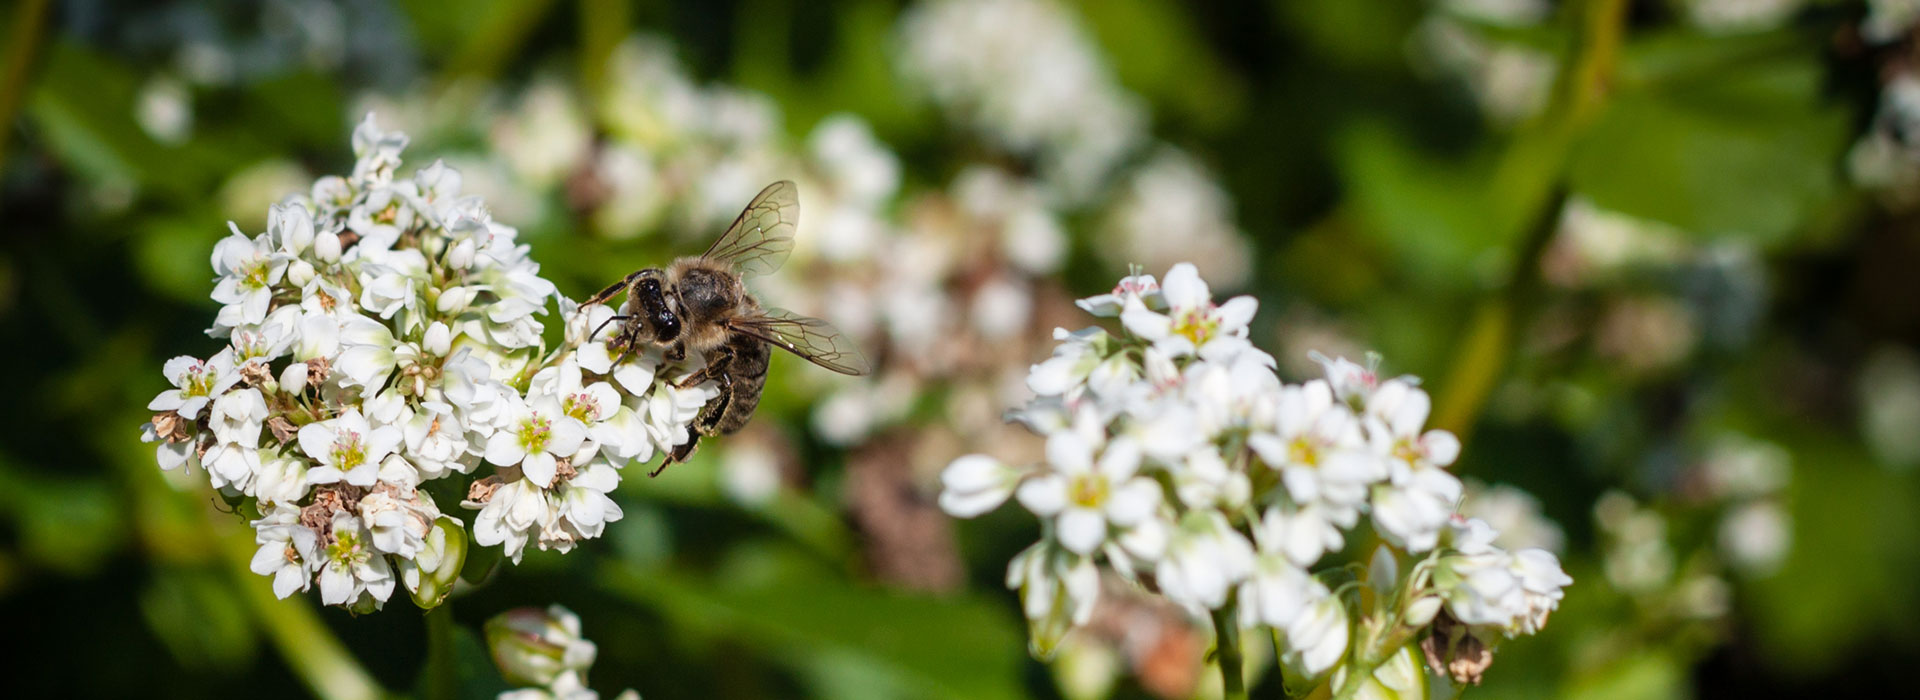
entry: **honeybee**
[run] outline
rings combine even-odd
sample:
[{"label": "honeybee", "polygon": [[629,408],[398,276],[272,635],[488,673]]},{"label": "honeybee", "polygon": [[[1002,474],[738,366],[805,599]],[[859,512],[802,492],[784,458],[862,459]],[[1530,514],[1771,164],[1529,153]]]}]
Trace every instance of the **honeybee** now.
[{"label": "honeybee", "polygon": [[684,389],[714,379],[720,391],[695,417],[688,441],[672,450],[653,475],[691,456],[700,437],[735,432],[745,425],[760,401],[770,359],[769,346],[777,346],[832,371],[857,376],[869,372],[867,363],[853,344],[826,322],[779,309],[767,309],[744,287],[743,278],[776,271],[790,253],[799,209],[796,186],[789,180],[767,186],[752,200],[722,236],[701,255],[676,259],[668,268],[645,268],[591,296],[582,306],[604,303],[625,290],[627,302],[607,323],[620,322],[614,342],[623,356],[645,347],[661,347],[667,360],[683,360],[690,349],[704,357],[707,365],[676,384]]}]

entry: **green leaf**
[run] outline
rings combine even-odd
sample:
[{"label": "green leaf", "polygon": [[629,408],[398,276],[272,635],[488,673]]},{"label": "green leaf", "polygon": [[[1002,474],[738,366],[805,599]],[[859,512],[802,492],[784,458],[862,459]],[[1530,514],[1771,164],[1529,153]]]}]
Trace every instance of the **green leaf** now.
[{"label": "green leaf", "polygon": [[1640,57],[1630,74],[1645,78],[1622,92],[1574,150],[1570,174],[1575,190],[1602,207],[1638,217],[1662,221],[1704,237],[1747,236],[1777,242],[1801,228],[1838,189],[1839,160],[1848,140],[1849,114],[1822,95],[1823,69],[1814,50],[1746,59],[1755,51],[1751,40],[1714,42],[1696,38],[1697,51],[1725,53],[1715,71],[1694,68],[1715,57],[1695,54],[1676,55],[1666,41],[1636,46]]}]

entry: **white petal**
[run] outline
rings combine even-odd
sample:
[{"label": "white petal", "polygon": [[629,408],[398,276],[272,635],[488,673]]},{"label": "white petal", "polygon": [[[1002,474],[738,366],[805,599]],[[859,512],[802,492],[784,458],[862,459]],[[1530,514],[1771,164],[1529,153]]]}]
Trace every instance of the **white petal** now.
[{"label": "white petal", "polygon": [[1179,309],[1189,309],[1201,307],[1211,302],[1211,295],[1209,287],[1200,277],[1194,265],[1183,262],[1173,266],[1161,282],[1161,291],[1170,308]]},{"label": "white petal", "polygon": [[1076,506],[1065,509],[1056,520],[1057,534],[1063,546],[1071,551],[1081,554],[1091,554],[1105,540],[1107,528],[1106,519],[1098,510]]},{"label": "white petal", "polygon": [[578,452],[587,434],[585,427],[576,419],[568,417],[555,420],[552,424],[546,451],[549,454],[559,456],[569,456]]},{"label": "white petal", "polygon": [[1220,320],[1222,330],[1229,332],[1246,327],[1257,312],[1258,303],[1252,296],[1240,296],[1230,299],[1218,307],[1215,313]]},{"label": "white petal", "polygon": [[1048,517],[1060,512],[1068,503],[1068,484],[1066,478],[1057,474],[1048,474],[1027,480],[1017,489],[1017,497],[1021,504],[1037,515],[1043,517]]},{"label": "white petal", "polygon": [[1444,467],[1452,464],[1458,457],[1461,446],[1458,438],[1448,431],[1440,430],[1430,430],[1422,436],[1421,441],[1429,460],[1435,465]]},{"label": "white petal", "polygon": [[1160,485],[1148,479],[1143,478],[1128,480],[1113,491],[1106,506],[1106,515],[1117,525],[1127,527],[1143,521],[1151,517],[1161,501],[1162,493]]},{"label": "white petal", "polygon": [[526,456],[526,452],[519,439],[517,434],[510,430],[501,430],[496,432],[488,439],[485,452],[485,458],[488,462],[497,466],[509,466],[520,463]]},{"label": "white petal", "polygon": [[550,488],[557,471],[556,459],[550,454],[542,452],[527,454],[521,465],[525,477],[532,483],[544,488]]}]

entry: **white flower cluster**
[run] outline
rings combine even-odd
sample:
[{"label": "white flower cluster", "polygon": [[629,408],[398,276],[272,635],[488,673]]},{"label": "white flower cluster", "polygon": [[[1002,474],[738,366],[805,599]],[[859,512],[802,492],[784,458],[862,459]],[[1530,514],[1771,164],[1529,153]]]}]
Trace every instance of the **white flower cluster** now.
[{"label": "white flower cluster", "polygon": [[924,90],[940,106],[999,147],[1019,155],[1035,157],[1048,179],[1056,181],[1071,198],[1095,193],[1109,172],[1146,139],[1147,116],[1135,97],[1121,89],[1071,12],[1049,0],[935,0],[916,5],[903,15],[897,33],[901,68],[910,82]]},{"label": "white flower cluster", "polygon": [[976,454],[955,460],[943,474],[942,508],[959,517],[977,517],[1013,497],[1043,522],[1043,539],[1012,560],[1007,583],[1021,592],[1037,652],[1044,656],[1068,629],[1086,623],[1099,592],[1099,565],[1155,590],[1198,617],[1236,604],[1240,625],[1272,627],[1284,662],[1307,678],[1328,672],[1346,655],[1360,614],[1327,578],[1342,571],[1313,572],[1328,554],[1340,552],[1362,519],[1399,552],[1426,558],[1394,581],[1402,607],[1386,618],[1418,630],[1433,621],[1443,601],[1462,624],[1511,634],[1537,631],[1569,582],[1552,554],[1539,549],[1510,553],[1492,546],[1490,526],[1456,515],[1463,485],[1448,470],[1461,446],[1450,432],[1425,429],[1430,400],[1411,378],[1380,379],[1371,366],[1320,357],[1328,376],[1291,386],[1276,377],[1273,358],[1248,342],[1248,326],[1258,305],[1250,296],[1215,303],[1193,266],[1182,263],[1169,270],[1163,284],[1141,273],[1124,278],[1110,293],[1077,302],[1094,316],[1119,318],[1120,330],[1055,331],[1060,342],[1051,358],[1033,367],[1026,382],[1037,396],[1012,417],[1045,438],[1045,463],[1021,467]]},{"label": "white flower cluster", "polygon": [[[424,607],[437,603],[464,561],[466,531],[424,488],[432,481],[455,478],[465,507],[477,509],[471,537],[518,562],[527,543],[564,551],[622,516],[609,494],[619,482],[619,468],[688,440],[688,423],[712,394],[710,386],[678,387],[688,369],[661,363],[658,353],[637,353],[617,364],[604,342],[583,343],[589,330],[614,312],[602,306],[579,311],[545,279],[512,228],[492,220],[480,198],[460,196],[460,174],[438,162],[404,177],[397,175],[406,135],[378,130],[370,116],[352,134],[356,163],[349,177],[327,176],[271,209],[266,233],[249,237],[238,230],[215,246],[213,299],[223,305],[208,333],[229,343],[209,359],[174,358],[162,369],[173,386],[148,404],[156,416],[142,428],[163,469],[201,466],[215,489],[235,503],[250,503],[260,514],[254,571],[271,577],[281,598],[319,582],[323,602],[363,610],[381,607],[400,580]],[[562,347],[545,352],[541,319],[553,302],[570,318]]]},{"label": "white flower cluster", "polygon": [[1416,70],[1431,71],[1463,81],[1490,121],[1501,126],[1513,126],[1538,113],[1546,104],[1558,64],[1551,53],[1518,42],[1501,40],[1498,32],[1486,32],[1485,28],[1529,27],[1543,23],[1551,13],[1551,4],[1541,0],[1440,0],[1418,29]]}]

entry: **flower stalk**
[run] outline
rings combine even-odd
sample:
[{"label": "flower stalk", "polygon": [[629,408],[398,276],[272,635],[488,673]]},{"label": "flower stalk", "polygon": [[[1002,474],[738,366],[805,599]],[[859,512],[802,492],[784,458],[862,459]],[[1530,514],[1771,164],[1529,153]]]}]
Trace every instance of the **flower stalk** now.
[{"label": "flower stalk", "polygon": [[1245,700],[1247,696],[1243,666],[1243,651],[1235,603],[1230,597],[1228,602],[1211,615],[1216,632],[1216,644],[1215,657],[1221,673],[1224,700]]}]

